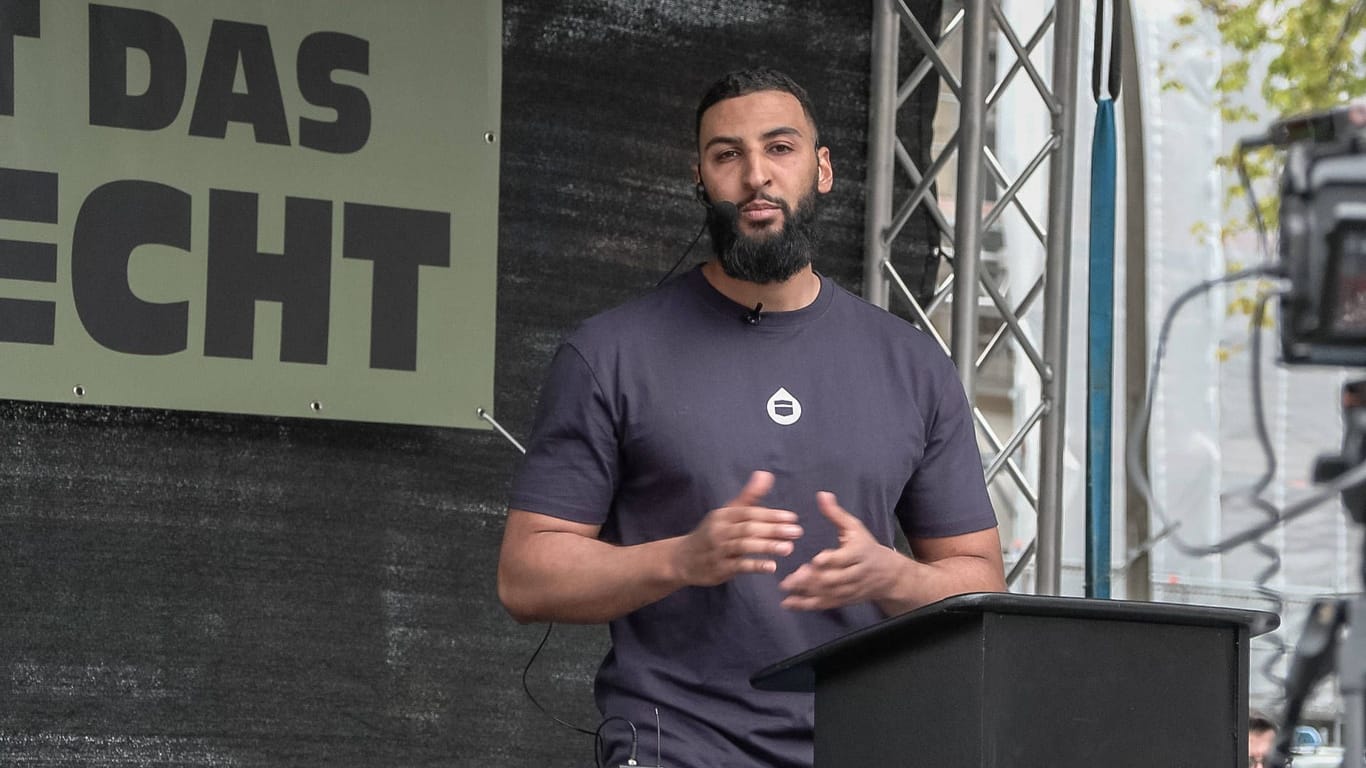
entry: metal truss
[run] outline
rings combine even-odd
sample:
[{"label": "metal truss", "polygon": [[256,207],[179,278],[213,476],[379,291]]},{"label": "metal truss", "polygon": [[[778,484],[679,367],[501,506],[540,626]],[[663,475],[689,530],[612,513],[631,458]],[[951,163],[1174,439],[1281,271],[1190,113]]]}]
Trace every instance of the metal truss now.
[{"label": "metal truss", "polygon": [[[885,308],[895,295],[953,358],[970,401],[987,461],[984,471],[988,484],[1004,483],[1037,513],[1037,533],[1007,578],[1013,584],[1033,556],[1037,561],[1035,590],[1043,595],[1060,593],[1061,501],[1064,441],[1066,349],[1079,6],[1077,0],[1060,0],[1028,36],[1018,35],[996,0],[965,0],[934,37],[926,31],[902,0],[874,0],[864,277],[865,298]],[[989,114],[1009,84],[1023,71],[1051,117],[1048,138],[1015,178],[1011,179],[984,140]],[[1002,441],[978,407],[975,392],[979,371],[1009,343],[1040,378],[1040,401]],[[919,169],[896,134],[897,113],[911,94],[931,75],[959,102],[959,128],[926,169]],[[1013,295],[982,265],[983,235],[1007,210],[1017,212],[1045,250],[1044,267],[1023,295]],[[950,271],[922,306],[891,260],[892,245],[915,212],[924,211],[938,232]],[[1019,199],[1020,188],[1046,164],[1048,171],[1047,221],[1043,226]],[[932,193],[935,179],[957,157],[956,204],[952,224]],[[1012,63],[996,62],[1000,76],[988,91],[988,28],[992,25],[1014,54]],[[1037,429],[1040,451],[1037,477],[1030,477],[1017,460],[1020,449]],[[1028,335],[1020,320],[1043,296],[1043,347]],[[1052,33],[1052,79],[1041,74],[1029,57]],[[898,82],[898,57],[903,38],[922,57],[904,81]],[[979,315],[984,296],[1002,322],[989,339],[981,340]],[[931,321],[931,316],[951,300],[950,341],[946,342]],[[961,79],[942,53],[955,36],[961,36]],[[893,200],[893,184],[899,171],[913,185],[910,195],[898,202]],[[989,204],[983,182],[988,177],[994,186]]]}]

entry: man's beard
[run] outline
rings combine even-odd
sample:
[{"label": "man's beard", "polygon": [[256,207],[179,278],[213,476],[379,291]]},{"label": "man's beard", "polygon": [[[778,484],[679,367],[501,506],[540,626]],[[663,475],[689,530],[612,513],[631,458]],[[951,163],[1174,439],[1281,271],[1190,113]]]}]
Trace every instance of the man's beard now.
[{"label": "man's beard", "polygon": [[811,263],[816,245],[815,221],[817,192],[814,188],[799,201],[794,212],[784,200],[759,194],[755,197],[780,206],[783,213],[781,230],[764,237],[756,237],[740,233],[737,219],[719,214],[715,206],[708,208],[707,223],[712,247],[725,274],[735,279],[761,284],[786,281]]}]

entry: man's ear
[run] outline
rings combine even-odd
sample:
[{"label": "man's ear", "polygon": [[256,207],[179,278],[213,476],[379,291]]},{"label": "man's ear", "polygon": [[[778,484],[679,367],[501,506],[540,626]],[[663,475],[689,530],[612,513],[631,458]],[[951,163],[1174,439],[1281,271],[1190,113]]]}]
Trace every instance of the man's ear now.
[{"label": "man's ear", "polygon": [[705,205],[710,205],[710,199],[705,186],[702,182],[700,175],[700,167],[697,165],[693,165],[695,189],[694,190],[696,199]]},{"label": "man's ear", "polygon": [[818,167],[817,186],[817,190],[822,193],[827,193],[833,188],[833,168],[830,160],[829,149],[825,146],[817,147],[817,161]]}]

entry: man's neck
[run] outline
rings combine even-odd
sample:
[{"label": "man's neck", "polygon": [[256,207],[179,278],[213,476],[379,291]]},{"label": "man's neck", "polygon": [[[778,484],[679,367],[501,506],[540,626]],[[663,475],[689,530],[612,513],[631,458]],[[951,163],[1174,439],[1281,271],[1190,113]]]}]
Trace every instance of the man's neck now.
[{"label": "man's neck", "polygon": [[761,303],[765,312],[791,311],[806,307],[815,301],[820,292],[820,279],[809,264],[786,281],[762,284],[736,279],[726,274],[717,260],[713,259],[703,265],[703,274],[713,288],[731,300],[745,307],[753,307]]}]

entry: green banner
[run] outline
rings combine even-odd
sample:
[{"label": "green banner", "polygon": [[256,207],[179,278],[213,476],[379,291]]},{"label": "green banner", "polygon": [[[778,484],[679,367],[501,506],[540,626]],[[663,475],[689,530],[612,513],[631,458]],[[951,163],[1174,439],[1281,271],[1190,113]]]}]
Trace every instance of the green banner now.
[{"label": "green banner", "polygon": [[501,0],[197,0],[124,0],[115,4],[51,0],[8,0],[0,4],[0,396],[17,399],[482,428],[476,409],[492,409],[497,236],[501,54]]}]

